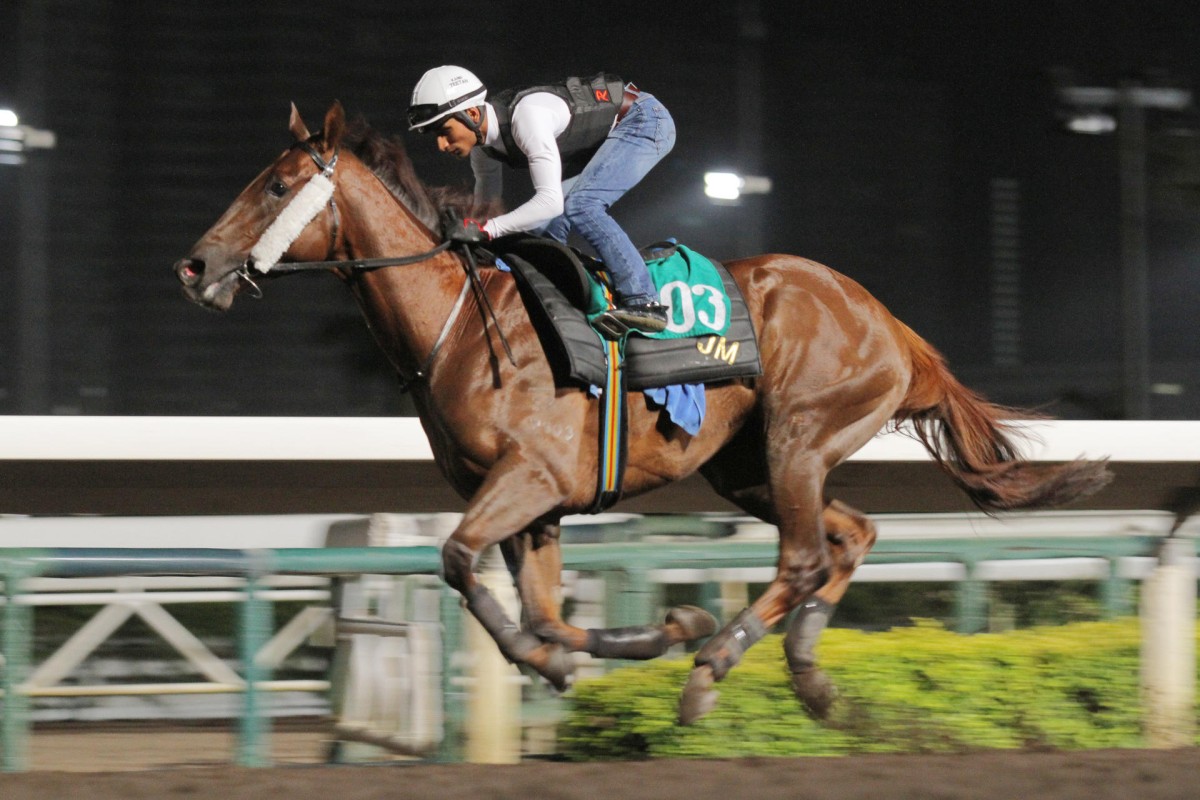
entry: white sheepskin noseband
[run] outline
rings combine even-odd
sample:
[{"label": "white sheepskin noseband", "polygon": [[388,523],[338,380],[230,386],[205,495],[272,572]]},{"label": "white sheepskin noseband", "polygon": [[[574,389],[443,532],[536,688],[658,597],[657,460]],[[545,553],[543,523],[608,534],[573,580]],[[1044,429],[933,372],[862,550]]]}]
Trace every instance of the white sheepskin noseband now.
[{"label": "white sheepskin noseband", "polygon": [[270,271],[303,230],[325,206],[333,194],[334,186],[325,174],[318,173],[310,179],[270,225],[250,252],[250,258],[255,269],[264,274]]}]

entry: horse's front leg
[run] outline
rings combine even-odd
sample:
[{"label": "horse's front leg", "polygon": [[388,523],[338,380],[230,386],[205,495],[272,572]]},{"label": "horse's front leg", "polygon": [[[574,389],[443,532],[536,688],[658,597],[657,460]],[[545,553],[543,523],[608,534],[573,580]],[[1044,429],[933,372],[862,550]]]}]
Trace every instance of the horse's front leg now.
[{"label": "horse's front leg", "polygon": [[507,464],[503,461],[493,468],[472,500],[459,525],[444,545],[442,552],[443,576],[446,582],[463,596],[468,610],[495,641],[501,652],[510,662],[527,664],[544,677],[558,690],[565,690],[573,666],[563,646],[556,642],[547,642],[515,624],[492,594],[476,578],[475,569],[482,553],[488,547],[506,540],[516,532],[530,529],[538,518],[561,502],[561,493],[552,477],[544,470],[532,468],[525,464],[513,464],[514,459]]},{"label": "horse's front leg", "polygon": [[649,659],[663,655],[671,646],[709,635],[716,629],[716,621],[708,612],[693,606],[682,606],[669,611],[663,624],[601,629],[584,629],[568,624],[561,616],[561,580],[562,562],[559,525],[538,524],[521,534],[501,542],[501,548],[521,595],[524,627],[544,641],[560,643],[570,651],[583,651],[600,658]]},{"label": "horse's front leg", "polygon": [[560,543],[561,527],[555,523],[536,522],[523,532],[499,543],[507,566],[517,588],[522,610],[522,627],[543,641],[561,644],[569,650],[581,650],[586,640],[586,631],[567,624],[561,617],[562,597],[562,561]]}]

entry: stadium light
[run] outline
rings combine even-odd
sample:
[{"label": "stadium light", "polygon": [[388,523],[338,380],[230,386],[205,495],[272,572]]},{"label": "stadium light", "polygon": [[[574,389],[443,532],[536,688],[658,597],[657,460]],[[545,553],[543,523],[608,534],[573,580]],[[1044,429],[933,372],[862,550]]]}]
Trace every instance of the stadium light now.
[{"label": "stadium light", "polygon": [[56,145],[56,137],[52,131],[36,129],[26,125],[22,125],[16,112],[8,108],[0,108],[0,165],[9,165],[18,166],[26,162],[24,152],[34,149],[53,149]]},{"label": "stadium light", "polygon": [[704,177],[705,193],[710,198],[722,200],[735,200],[740,196],[743,180],[739,175],[729,172],[707,172]]},{"label": "stadium light", "polygon": [[1065,120],[1065,127],[1069,132],[1090,135],[1110,134],[1117,129],[1117,121],[1113,115],[1100,112],[1081,112],[1072,115]]},{"label": "stadium light", "polygon": [[742,195],[759,194],[768,194],[772,188],[772,183],[769,178],[761,176],[743,176],[735,172],[723,171],[709,171],[704,174],[705,195],[714,200],[730,202],[738,200]]}]

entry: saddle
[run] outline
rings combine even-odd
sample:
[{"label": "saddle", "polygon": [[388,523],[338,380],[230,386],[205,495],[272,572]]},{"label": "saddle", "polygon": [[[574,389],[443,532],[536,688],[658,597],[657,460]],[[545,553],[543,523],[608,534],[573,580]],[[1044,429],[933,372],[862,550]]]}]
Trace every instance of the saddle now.
[{"label": "saddle", "polygon": [[[584,315],[597,279],[591,273],[603,268],[600,263],[553,239],[518,233],[491,241],[487,249],[496,259],[510,267],[558,384],[563,385],[604,386],[609,367],[604,342]],[[755,332],[741,291],[723,265],[713,261],[730,303],[729,327],[723,335],[660,339],[631,335],[627,338],[624,355],[626,389],[645,390],[680,384],[704,383],[760,376],[761,368]],[[673,243],[659,243],[643,250],[643,257],[654,260],[670,254]]]}]

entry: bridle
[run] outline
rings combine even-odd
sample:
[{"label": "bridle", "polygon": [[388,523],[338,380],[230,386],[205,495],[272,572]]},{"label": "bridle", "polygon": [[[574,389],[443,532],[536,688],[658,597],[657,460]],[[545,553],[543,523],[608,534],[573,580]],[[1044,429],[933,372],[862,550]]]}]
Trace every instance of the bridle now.
[{"label": "bridle", "polygon": [[[292,143],[291,148],[300,148],[312,159],[318,170],[285,211],[270,224],[244,262],[234,271],[238,278],[249,285],[252,297],[260,300],[264,293],[251,275],[251,269],[263,275],[269,273],[286,274],[304,271],[342,269],[353,271],[369,271],[385,267],[402,266],[422,262],[452,247],[452,242],[445,241],[428,251],[410,256],[364,259],[297,262],[278,262],[276,253],[264,267],[255,256],[263,241],[268,240],[281,223],[291,229],[282,232],[281,238],[287,239],[279,254],[292,242],[323,208],[327,208],[332,215],[329,254],[335,253],[340,232],[340,217],[336,201],[333,197],[331,180],[340,154],[340,146],[336,147],[331,158],[327,162],[309,140]],[[297,216],[287,217],[289,207],[305,200],[304,193],[318,177],[329,186],[322,192],[322,184],[312,193],[313,197],[327,198],[329,203],[312,204],[311,213],[301,213]]]},{"label": "bridle", "polygon": [[[286,274],[314,270],[348,270],[352,272],[372,271],[380,268],[409,265],[425,261],[451,248],[455,242],[448,239],[428,251],[408,256],[361,259],[278,263],[279,257],[322,210],[327,209],[331,215],[329,256],[336,252],[341,225],[331,179],[339,158],[340,145],[335,148],[332,156],[327,162],[309,140],[293,142],[291,148],[300,148],[312,159],[318,170],[270,225],[251,249],[247,258],[234,272],[238,279],[248,284],[253,299],[261,299],[264,293],[251,275],[251,268],[262,275],[270,273]],[[515,364],[515,360],[478,275],[475,256],[468,244],[461,243],[463,263],[467,276],[462,289],[427,357],[411,378],[402,378],[402,390],[408,389],[411,384],[425,377],[461,310],[469,289],[474,286],[481,305],[489,312],[509,360]]]}]

